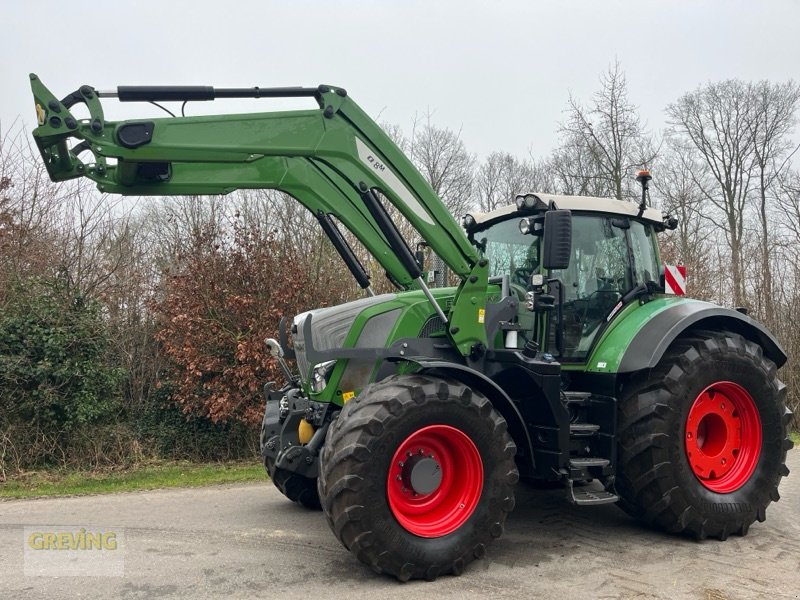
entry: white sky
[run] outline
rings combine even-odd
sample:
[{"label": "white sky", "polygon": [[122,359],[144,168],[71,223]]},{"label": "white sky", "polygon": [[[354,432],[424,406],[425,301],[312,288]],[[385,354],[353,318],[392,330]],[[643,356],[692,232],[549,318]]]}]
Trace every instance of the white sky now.
[{"label": "white sky", "polygon": [[[607,0],[581,1],[507,1],[481,2],[464,0],[258,1],[161,1],[0,0],[0,124],[5,130],[19,117],[31,128],[35,121],[27,75],[34,71],[59,98],[87,83],[101,89],[140,84],[191,84],[235,87],[333,84],[341,86],[373,117],[409,128],[414,115],[432,111],[434,124],[460,130],[468,149],[482,157],[494,150],[543,156],[555,145],[557,126],[570,91],[580,99],[589,99],[601,72],[617,57],[627,75],[631,100],[640,107],[652,130],[661,129],[665,104],[705,82],[727,78],[786,80],[800,77],[800,1]],[[107,116],[118,119],[141,115],[132,105],[108,105]],[[199,114],[203,108],[225,113],[222,103],[194,104],[186,114]],[[269,111],[270,101],[260,100],[257,106]]]}]

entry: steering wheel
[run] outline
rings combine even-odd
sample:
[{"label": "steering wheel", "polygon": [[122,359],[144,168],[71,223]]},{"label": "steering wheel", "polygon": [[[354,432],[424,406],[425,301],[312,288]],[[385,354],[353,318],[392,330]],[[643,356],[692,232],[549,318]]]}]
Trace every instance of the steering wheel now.
[{"label": "steering wheel", "polygon": [[511,281],[527,288],[531,282],[531,277],[535,269],[525,267],[521,267],[514,270],[511,275]]}]

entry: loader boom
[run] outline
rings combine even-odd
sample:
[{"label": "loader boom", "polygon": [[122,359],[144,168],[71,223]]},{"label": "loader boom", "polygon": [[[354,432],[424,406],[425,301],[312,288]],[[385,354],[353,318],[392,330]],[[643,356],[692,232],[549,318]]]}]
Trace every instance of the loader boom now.
[{"label": "loader boom", "polygon": [[[471,314],[480,308],[466,297],[477,287],[487,287],[487,265],[429,184],[383,130],[339,87],[222,89],[206,87],[121,87],[106,93],[85,85],[59,101],[33,73],[30,77],[39,123],[33,133],[52,180],[59,181],[84,176],[96,182],[101,192],[140,196],[226,194],[238,189],[276,189],[291,195],[319,218],[332,215],[357,237],[397,284],[406,289],[417,287],[424,290],[445,322],[459,323],[449,333],[462,354],[467,354],[475,343],[486,343],[484,329]],[[104,119],[100,98],[111,96],[123,101],[206,100],[222,97],[313,97],[319,105],[318,109],[188,117],[160,118],[112,122]],[[404,240],[398,236],[379,194],[392,204],[463,282],[448,315],[432,299]],[[79,101],[88,107],[90,119],[77,120],[69,109]],[[83,162],[79,156],[86,151],[93,153],[92,162]],[[67,141],[72,137],[80,142],[69,148]]]}]

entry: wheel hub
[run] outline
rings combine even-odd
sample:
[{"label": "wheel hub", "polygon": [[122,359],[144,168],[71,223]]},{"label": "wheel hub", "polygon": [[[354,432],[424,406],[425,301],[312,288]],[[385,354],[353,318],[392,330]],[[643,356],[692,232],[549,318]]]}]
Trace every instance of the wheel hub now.
[{"label": "wheel hub", "polygon": [[687,423],[686,440],[687,450],[695,472],[708,479],[720,478],[730,471],[734,465],[741,446],[741,420],[728,397],[710,390],[699,398],[693,407]]},{"label": "wheel hub", "polygon": [[756,405],[749,393],[735,382],[723,381],[710,385],[699,394],[690,408],[685,427],[685,449],[689,464],[694,474],[706,488],[719,493],[729,493],[741,487],[751,476],[758,461],[761,445],[761,422]]},{"label": "wheel hub", "polygon": [[411,457],[405,464],[403,468],[402,480],[406,487],[410,489],[415,493],[420,495],[424,495],[432,493],[441,486],[442,476],[441,466],[432,456],[417,455]]}]

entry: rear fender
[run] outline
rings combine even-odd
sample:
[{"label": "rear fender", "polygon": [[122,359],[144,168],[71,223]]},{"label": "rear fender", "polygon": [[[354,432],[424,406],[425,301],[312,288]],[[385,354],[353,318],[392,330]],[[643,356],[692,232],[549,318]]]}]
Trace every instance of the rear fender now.
[{"label": "rear fender", "polygon": [[686,301],[675,303],[654,315],[631,338],[619,364],[618,373],[628,373],[655,367],[673,342],[680,336],[693,330],[705,329],[735,332],[761,346],[765,355],[779,368],[785,364],[787,356],[777,339],[762,325],[753,319],[737,311],[698,301]]}]

